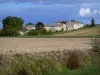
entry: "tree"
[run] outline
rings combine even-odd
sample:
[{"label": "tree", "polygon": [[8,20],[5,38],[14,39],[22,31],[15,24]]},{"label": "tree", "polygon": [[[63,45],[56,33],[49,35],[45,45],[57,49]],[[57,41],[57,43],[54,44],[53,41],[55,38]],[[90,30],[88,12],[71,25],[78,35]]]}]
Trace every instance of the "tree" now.
[{"label": "tree", "polygon": [[92,18],[90,27],[94,27],[95,25],[95,21],[93,17]]},{"label": "tree", "polygon": [[36,25],[36,30],[42,30],[40,29],[44,28],[44,24],[42,22],[38,22]]},{"label": "tree", "polygon": [[21,30],[24,23],[25,22],[21,19],[22,18],[9,16],[7,17],[6,18],[2,20],[3,26],[3,31],[4,35],[9,36],[17,36],[18,35],[20,30]]},{"label": "tree", "polygon": [[35,25],[33,23],[29,22],[29,23],[25,25]]},{"label": "tree", "polygon": [[24,23],[25,22],[21,19],[22,18],[9,16],[7,17],[6,18],[2,20],[3,26],[4,31],[5,30],[10,29],[16,29],[14,30],[19,31],[22,27]]}]

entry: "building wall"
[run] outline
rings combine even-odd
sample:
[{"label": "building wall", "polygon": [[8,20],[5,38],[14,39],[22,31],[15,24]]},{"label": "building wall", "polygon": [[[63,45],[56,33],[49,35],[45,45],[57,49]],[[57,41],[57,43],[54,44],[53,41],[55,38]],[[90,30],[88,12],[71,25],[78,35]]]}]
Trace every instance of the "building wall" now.
[{"label": "building wall", "polygon": [[62,27],[65,32],[67,29],[66,23],[65,25],[64,23]]},{"label": "building wall", "polygon": [[81,28],[85,25],[80,23],[78,24],[74,24],[74,29],[76,29]]},{"label": "building wall", "polygon": [[30,30],[35,29],[33,30],[37,29],[34,27],[30,27],[32,28],[27,28],[25,29]]},{"label": "building wall", "polygon": [[55,27],[44,27],[47,31],[52,30],[50,31],[55,32]]},{"label": "building wall", "polygon": [[27,31],[34,29],[35,30],[36,29],[35,26],[30,25],[26,25],[28,26],[25,26],[25,29],[29,30]]},{"label": "building wall", "polygon": [[67,27],[66,26],[67,30],[73,30],[74,28],[74,26],[72,22],[70,21],[68,21],[66,25]]},{"label": "building wall", "polygon": [[57,31],[61,31],[63,27],[55,27],[56,32]]},{"label": "building wall", "polygon": [[52,27],[44,27],[48,32],[51,28]]}]

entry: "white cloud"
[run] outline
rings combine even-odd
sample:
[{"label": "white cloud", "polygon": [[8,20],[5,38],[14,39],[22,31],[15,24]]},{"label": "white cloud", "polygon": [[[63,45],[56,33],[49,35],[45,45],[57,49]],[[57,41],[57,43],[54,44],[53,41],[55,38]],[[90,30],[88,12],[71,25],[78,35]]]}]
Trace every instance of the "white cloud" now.
[{"label": "white cloud", "polygon": [[97,10],[94,10],[93,13],[96,14],[100,11]]},{"label": "white cloud", "polygon": [[91,15],[91,11],[90,8],[86,8],[85,10],[85,8],[81,8],[79,11],[80,16]]},{"label": "white cloud", "polygon": [[100,14],[100,10],[94,10],[93,13],[96,14]]},{"label": "white cloud", "polygon": [[93,10],[89,9],[91,8],[80,8],[79,12],[80,16],[84,16],[95,15],[100,14],[100,10],[95,10],[97,9]]}]

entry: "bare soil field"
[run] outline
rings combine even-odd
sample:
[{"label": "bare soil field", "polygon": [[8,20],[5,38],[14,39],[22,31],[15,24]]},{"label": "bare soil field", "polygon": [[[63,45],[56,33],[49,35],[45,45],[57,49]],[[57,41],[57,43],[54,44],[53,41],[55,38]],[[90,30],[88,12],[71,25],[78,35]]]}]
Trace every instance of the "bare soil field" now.
[{"label": "bare soil field", "polygon": [[0,38],[0,53],[21,53],[25,52],[23,53],[39,52],[49,51],[56,50],[62,50],[67,49],[65,50],[70,49],[76,49],[83,50],[91,48],[90,44],[89,43],[91,42],[91,38]]}]

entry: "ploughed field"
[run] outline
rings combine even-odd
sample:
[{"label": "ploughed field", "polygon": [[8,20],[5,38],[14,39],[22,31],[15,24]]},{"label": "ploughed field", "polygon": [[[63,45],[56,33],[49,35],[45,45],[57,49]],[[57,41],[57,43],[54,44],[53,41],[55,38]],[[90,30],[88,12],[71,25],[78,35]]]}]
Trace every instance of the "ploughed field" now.
[{"label": "ploughed field", "polygon": [[84,50],[89,49],[91,48],[90,44],[91,42],[91,38],[0,38],[0,53],[24,53],[39,52],[49,51],[58,50],[64,50],[73,49],[77,50],[75,49]]}]

